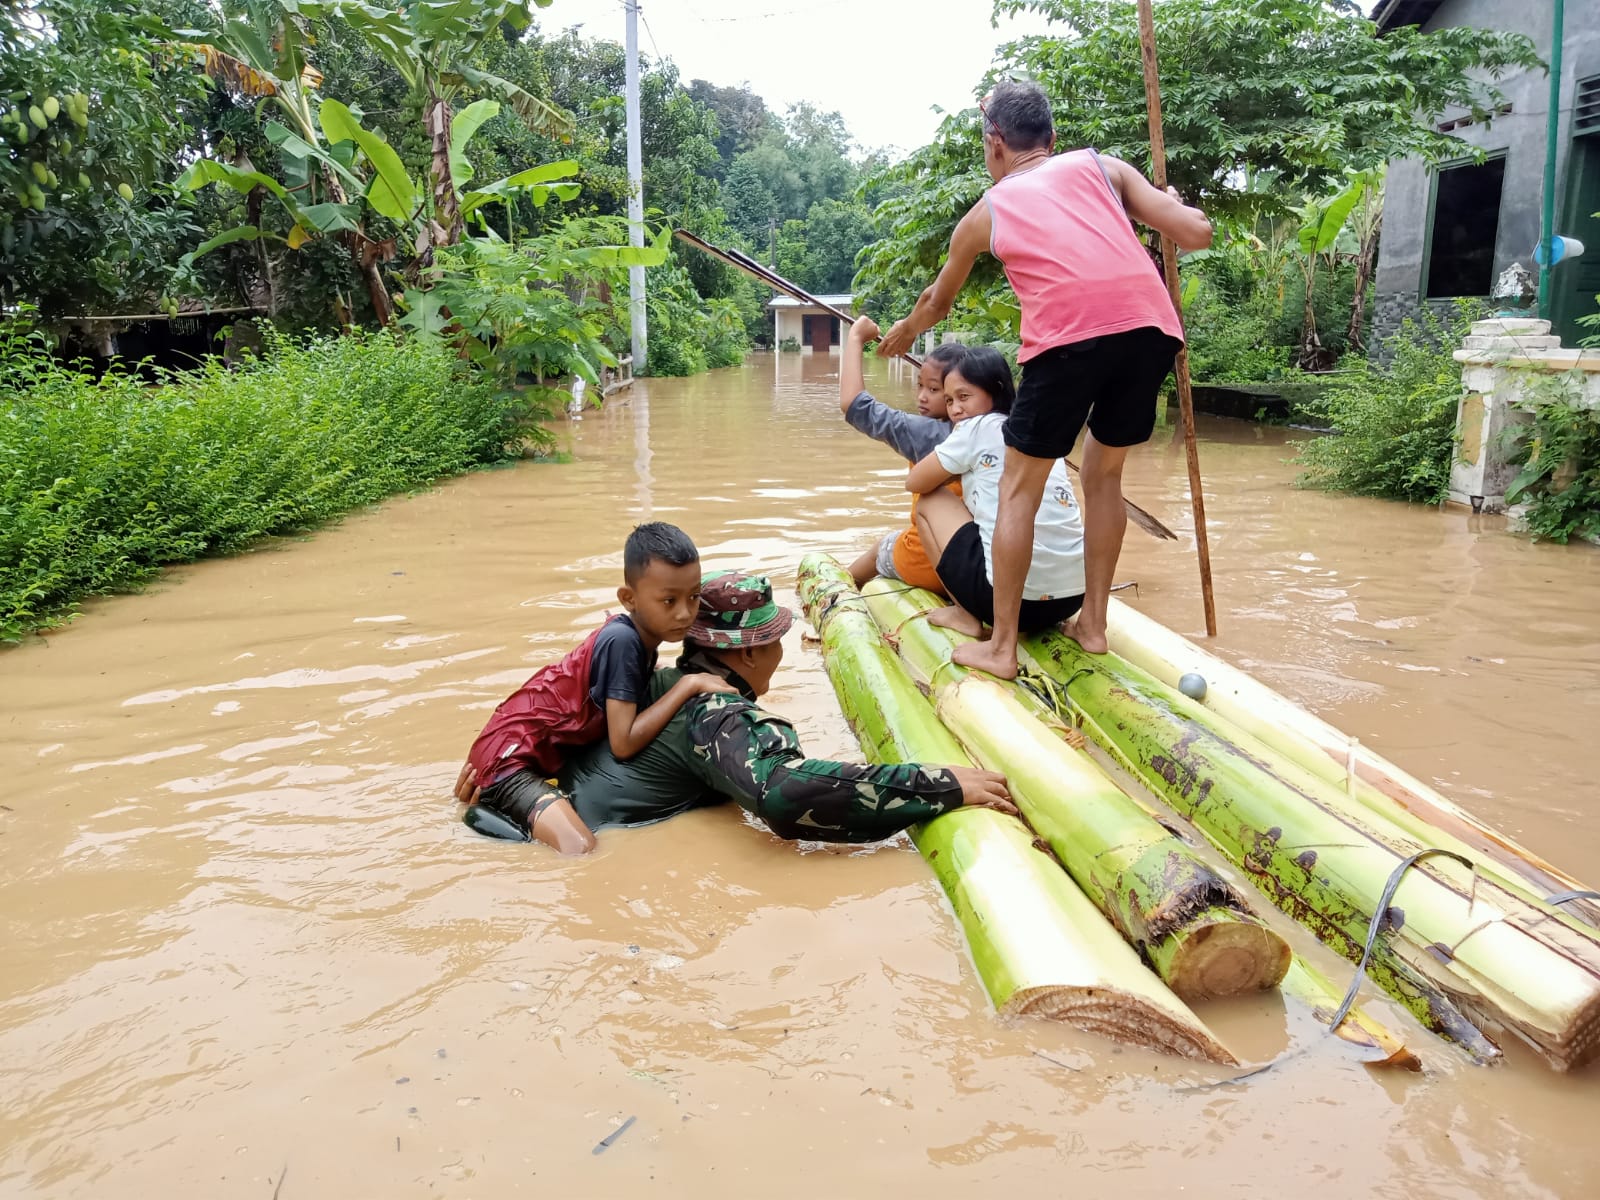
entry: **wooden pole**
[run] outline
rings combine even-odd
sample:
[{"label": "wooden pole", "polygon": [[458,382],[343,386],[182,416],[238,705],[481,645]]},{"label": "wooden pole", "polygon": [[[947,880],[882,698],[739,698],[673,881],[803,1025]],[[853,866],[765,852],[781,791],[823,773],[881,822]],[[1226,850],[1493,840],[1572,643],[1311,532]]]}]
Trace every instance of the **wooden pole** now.
[{"label": "wooden pole", "polygon": [[[1191,382],[1187,352],[1185,347],[1177,355],[1175,366],[1180,411],[1183,426],[1207,636],[1216,637],[1217,628],[1202,485],[1199,467]],[[1159,81],[1151,0],[1138,0],[1139,30],[1150,135],[1153,182],[1158,189],[1166,190],[1167,182]],[[1161,240],[1165,280],[1175,309],[1182,319],[1182,309],[1176,243],[1164,236]]]}]

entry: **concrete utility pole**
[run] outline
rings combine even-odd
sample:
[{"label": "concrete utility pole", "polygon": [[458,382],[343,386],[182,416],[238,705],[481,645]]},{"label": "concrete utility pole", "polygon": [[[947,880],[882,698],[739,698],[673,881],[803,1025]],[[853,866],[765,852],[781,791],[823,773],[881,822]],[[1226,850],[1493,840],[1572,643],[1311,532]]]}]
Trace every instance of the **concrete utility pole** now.
[{"label": "concrete utility pole", "polygon": [[[625,52],[626,56],[625,90],[626,110],[627,164],[630,183],[628,210],[630,243],[637,248],[644,245],[644,208],[642,190],[642,163],[640,118],[638,35],[639,0],[625,0],[626,22]],[[647,364],[647,327],[645,267],[630,266],[630,305],[632,352],[635,373],[643,374]]]}]

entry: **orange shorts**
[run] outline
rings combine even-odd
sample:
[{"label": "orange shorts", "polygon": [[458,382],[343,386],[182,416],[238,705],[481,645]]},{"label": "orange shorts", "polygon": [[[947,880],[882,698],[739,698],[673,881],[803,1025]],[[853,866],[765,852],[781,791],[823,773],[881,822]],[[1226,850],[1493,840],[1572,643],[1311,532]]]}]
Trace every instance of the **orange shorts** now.
[{"label": "orange shorts", "polygon": [[[914,522],[911,527],[901,533],[892,547],[892,557],[895,570],[901,580],[913,586],[922,587],[942,595],[946,593],[933,564],[929,561]],[[946,485],[958,495],[962,493],[958,483]],[[914,518],[919,497],[914,497],[911,513]]]}]

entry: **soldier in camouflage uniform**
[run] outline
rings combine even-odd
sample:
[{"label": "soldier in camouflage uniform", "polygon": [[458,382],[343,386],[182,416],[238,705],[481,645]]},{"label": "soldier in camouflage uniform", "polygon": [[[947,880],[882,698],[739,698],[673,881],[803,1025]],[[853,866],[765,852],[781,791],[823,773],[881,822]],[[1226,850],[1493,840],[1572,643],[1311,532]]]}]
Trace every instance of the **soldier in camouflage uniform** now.
[{"label": "soldier in camouflage uniform", "polygon": [[[805,758],[792,723],[757,706],[782,658],[781,638],[792,622],[792,613],[775,604],[766,578],[738,572],[713,572],[704,579],[699,617],[687,637],[678,668],[659,671],[652,682],[652,694],[666,690],[683,671],[712,671],[739,690],[691,698],[647,749],[626,761],[615,759],[603,741],[574,756],[560,778],[578,815],[590,829],[651,823],[690,809],[732,801],[765,822],[778,837],[849,843],[879,840],[966,803],[1014,812],[1001,775],[968,767],[945,768],[903,764],[874,766]],[[475,781],[465,768],[456,791],[462,800],[475,799]]]}]

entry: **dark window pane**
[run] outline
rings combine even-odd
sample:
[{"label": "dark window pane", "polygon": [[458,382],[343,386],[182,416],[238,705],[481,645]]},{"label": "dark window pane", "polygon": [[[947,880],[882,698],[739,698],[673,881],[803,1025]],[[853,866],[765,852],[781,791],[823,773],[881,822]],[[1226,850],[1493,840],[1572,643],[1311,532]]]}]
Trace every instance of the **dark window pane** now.
[{"label": "dark window pane", "polygon": [[1487,296],[1491,287],[1505,160],[1498,157],[1483,164],[1457,167],[1439,171],[1437,178],[1426,297]]}]

